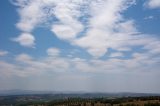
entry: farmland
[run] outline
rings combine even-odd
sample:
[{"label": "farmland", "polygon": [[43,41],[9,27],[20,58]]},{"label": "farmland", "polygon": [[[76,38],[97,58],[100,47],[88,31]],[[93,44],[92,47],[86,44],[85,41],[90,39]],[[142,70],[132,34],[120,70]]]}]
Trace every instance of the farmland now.
[{"label": "farmland", "polygon": [[132,97],[92,97],[94,96],[89,97],[87,97],[91,95],[83,96],[85,95],[79,95],[78,97],[78,94],[74,95],[68,94],[59,94],[55,95],[51,94],[43,94],[39,95],[35,94],[37,95],[22,95],[4,96],[0,96],[0,106],[160,106],[160,96],[150,96]]}]

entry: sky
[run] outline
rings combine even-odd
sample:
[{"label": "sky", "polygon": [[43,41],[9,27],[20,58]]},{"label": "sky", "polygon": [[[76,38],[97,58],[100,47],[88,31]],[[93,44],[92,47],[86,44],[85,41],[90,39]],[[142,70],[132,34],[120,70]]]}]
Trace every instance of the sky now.
[{"label": "sky", "polygon": [[153,93],[160,93],[160,28],[160,0],[1,0],[0,7],[0,90],[20,89],[23,90],[48,91],[75,91],[98,92],[130,92]]}]

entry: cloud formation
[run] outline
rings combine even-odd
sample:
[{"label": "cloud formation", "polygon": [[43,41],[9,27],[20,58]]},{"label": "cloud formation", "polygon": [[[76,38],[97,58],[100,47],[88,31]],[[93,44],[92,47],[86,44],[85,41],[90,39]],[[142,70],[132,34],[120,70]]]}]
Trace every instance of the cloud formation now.
[{"label": "cloud formation", "polygon": [[115,52],[117,53],[113,53],[109,56],[112,57],[123,57],[124,56],[123,53],[119,52]]},{"label": "cloud formation", "polygon": [[[135,3],[135,1],[133,0],[125,0],[115,1],[111,4],[109,0],[92,1],[92,2],[88,1],[78,0],[79,1],[71,0],[64,0],[60,2],[56,1],[42,1],[44,0],[38,1],[21,1],[17,0],[18,5],[20,6],[19,13],[21,18],[17,25],[20,30],[29,32],[33,30],[37,25],[47,21],[52,16],[56,17],[58,20],[55,25],[54,22],[51,29],[54,32],[58,38],[71,42],[71,44],[80,46],[81,47],[86,48],[89,53],[94,56],[97,57],[103,56],[107,51],[108,48],[116,48],[111,46],[113,43],[117,41],[117,37],[122,38],[122,40],[128,40],[123,37],[127,38],[128,37],[130,33],[136,33],[136,29],[132,20],[130,20],[126,21],[121,14],[121,13],[131,5]],[[79,19],[83,14],[84,16],[82,17],[87,17],[84,15],[88,15],[92,18],[88,18],[88,25],[83,25]],[[84,33],[83,37],[77,38],[77,37],[81,31],[82,32],[84,28],[84,26],[88,26],[88,30]],[[88,10],[84,10],[85,11],[80,10],[80,9],[85,7],[86,6]],[[118,43],[113,45],[114,46],[119,45]],[[103,12],[99,12],[100,9]],[[86,12],[87,11],[87,13],[83,13]]]},{"label": "cloud formation", "polygon": [[10,76],[18,76],[22,77],[33,76],[31,75],[37,76],[49,73],[55,73],[55,72],[59,73],[63,72],[64,73],[69,72],[90,73],[117,73],[144,73],[152,73],[154,70],[154,73],[159,73],[159,62],[160,58],[156,56],[159,56],[160,50],[156,48],[159,46],[158,44],[155,48],[155,44],[151,44],[150,46],[146,46],[146,50],[154,46],[153,51],[146,52],[142,53],[133,53],[130,58],[126,59],[116,58],[118,56],[123,56],[125,55],[120,53],[122,52],[110,54],[112,55],[107,57],[109,57],[109,58],[105,60],[95,59],[91,59],[89,60],[76,57],[62,57],[60,54],[59,50],[55,48],[50,48],[45,51],[48,53],[48,56],[38,59],[31,56],[25,53],[17,55],[13,58],[12,63],[3,61],[0,61],[0,65],[1,69],[0,72],[5,75]]},{"label": "cloud formation", "polygon": [[34,44],[35,39],[34,36],[28,33],[22,33],[21,35],[17,37],[12,39],[13,41],[17,42],[21,45],[27,47],[34,47],[35,43]]},{"label": "cloud formation", "polygon": [[[20,19],[18,23],[17,22],[17,27],[22,31],[26,32],[30,32],[39,25],[42,24],[46,23],[50,20],[52,20],[51,27],[51,31],[53,31],[57,37],[63,40],[65,40],[71,43],[71,44],[79,46],[86,49],[90,54],[96,57],[100,57],[104,55],[107,51],[108,48],[113,48],[111,42],[115,42],[117,39],[114,38],[117,36],[120,38],[120,36],[123,40],[124,36],[129,37],[127,35],[131,33],[136,33],[136,29],[132,20],[125,20],[123,17],[122,13],[130,6],[134,4],[135,4],[135,0],[121,0],[117,1],[117,0],[113,1],[107,0],[98,0],[100,1],[95,0],[89,1],[91,0],[64,0],[60,1],[50,0],[37,0],[33,1],[27,0],[19,1],[21,0],[16,0],[15,5],[19,6],[18,13],[19,11]],[[84,20],[87,20],[87,22],[83,23]],[[81,33],[85,30],[86,30],[85,33]],[[83,36],[81,37],[79,39],[79,36]],[[52,18],[50,17],[54,17],[54,19]]]},{"label": "cloud formation", "polygon": [[[39,26],[47,24],[52,32],[56,36],[60,39],[70,43],[71,45],[78,46],[85,49],[94,59],[98,59],[108,53],[110,48],[116,52],[111,54],[111,57],[119,56],[127,52],[132,52],[131,56],[135,53],[139,54],[140,53],[133,49],[136,47],[140,50],[145,50],[146,54],[144,55],[149,55],[149,58],[159,54],[158,46],[160,43],[159,39],[150,35],[141,33],[137,28],[136,23],[135,25],[135,20],[131,19],[126,19],[122,14],[130,7],[136,4],[136,0],[63,0],[59,1],[55,0],[33,0],[35,1],[27,0],[15,0],[14,4],[19,6],[18,13],[19,11],[20,19],[18,23],[17,22],[17,26],[21,31],[25,32],[25,35],[23,34],[14,40],[18,42],[23,46],[32,47],[34,44],[34,38],[30,33],[37,27],[41,27]],[[48,55],[59,55],[59,51],[54,48],[51,48],[47,50]],[[92,69],[89,65],[94,63],[90,62],[84,62],[86,63],[80,61],[81,65],[87,66],[86,69]],[[124,63],[128,60],[119,59],[117,60],[111,60],[117,63],[115,65],[119,64],[119,62]],[[111,61],[109,59],[107,62]],[[109,64],[111,63],[106,63]]]},{"label": "cloud formation", "polygon": [[145,6],[151,9],[153,9],[160,8],[160,1],[158,0],[148,0],[145,4]]},{"label": "cloud formation", "polygon": [[47,50],[47,54],[50,56],[59,56],[60,52],[60,50],[56,48],[50,48]]},{"label": "cloud formation", "polygon": [[[33,50],[26,49],[22,53],[21,46],[13,45],[11,50],[8,45],[2,45],[2,50],[0,50],[0,85],[4,85],[0,89],[13,88],[36,89],[67,90],[88,90],[110,91],[114,92],[118,90],[126,92],[129,88],[132,92],[143,91],[141,92],[148,91],[155,92],[160,90],[159,81],[158,81],[160,73],[159,71],[160,67],[160,39],[158,35],[153,35],[142,32],[138,27],[148,20],[142,20],[142,22],[136,21],[143,17],[136,15],[139,14],[145,15],[146,12],[154,12],[144,19],[150,19],[151,25],[156,25],[148,31],[154,32],[153,28],[157,28],[158,24],[156,20],[154,15],[159,7],[159,0],[148,0],[140,2],[136,0],[9,0],[16,6],[19,17],[16,24],[16,27],[20,32],[19,36],[12,38],[11,40],[18,43],[24,47],[37,48]],[[142,11],[137,11],[140,5],[143,6],[144,2],[147,9],[142,9]],[[49,34],[53,34],[53,43],[50,38]],[[142,30],[153,26],[143,26]],[[41,31],[43,31],[44,36],[38,36]],[[1,42],[4,44],[10,44],[7,42]],[[5,49],[11,51],[8,53]],[[46,33],[47,29],[50,33]],[[49,41],[44,42],[49,38]],[[16,48],[17,51],[12,51]],[[35,33],[37,36],[34,38]],[[52,43],[54,47],[51,47]],[[136,3],[141,3],[137,5]],[[36,45],[36,40],[38,40]],[[154,10],[147,10],[152,9]]]},{"label": "cloud formation", "polygon": [[8,51],[0,50],[0,56],[4,56],[8,54]]}]

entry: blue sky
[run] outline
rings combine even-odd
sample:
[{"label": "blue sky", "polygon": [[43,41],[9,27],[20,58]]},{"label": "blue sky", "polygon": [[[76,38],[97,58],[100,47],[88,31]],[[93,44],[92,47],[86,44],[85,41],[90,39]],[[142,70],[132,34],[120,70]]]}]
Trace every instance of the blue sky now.
[{"label": "blue sky", "polygon": [[0,90],[11,89],[45,90],[62,91],[78,91],[101,92],[143,92],[160,93],[160,81],[159,83],[160,67],[160,29],[159,31],[160,23],[160,0],[60,0],[62,1],[54,0],[1,0],[0,7],[0,85]]}]

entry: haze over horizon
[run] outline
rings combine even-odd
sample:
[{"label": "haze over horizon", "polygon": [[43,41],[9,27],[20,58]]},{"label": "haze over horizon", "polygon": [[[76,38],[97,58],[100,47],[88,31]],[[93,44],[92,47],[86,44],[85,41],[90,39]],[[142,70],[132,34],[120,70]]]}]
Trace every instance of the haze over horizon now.
[{"label": "haze over horizon", "polygon": [[23,90],[46,91],[79,91],[102,92],[127,92],[150,93],[160,93],[160,15],[160,0],[1,0],[0,7],[0,90],[19,89]]}]

